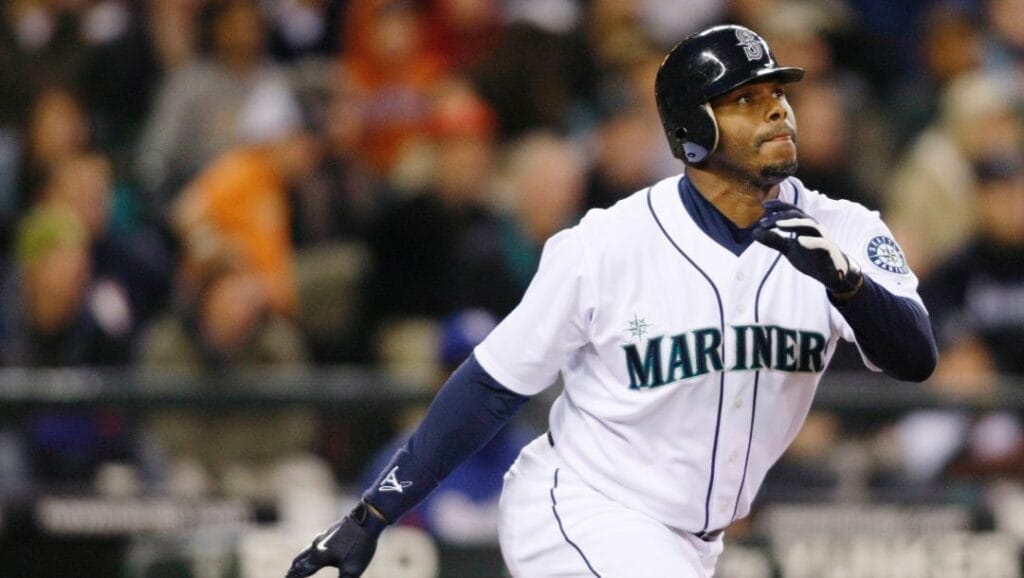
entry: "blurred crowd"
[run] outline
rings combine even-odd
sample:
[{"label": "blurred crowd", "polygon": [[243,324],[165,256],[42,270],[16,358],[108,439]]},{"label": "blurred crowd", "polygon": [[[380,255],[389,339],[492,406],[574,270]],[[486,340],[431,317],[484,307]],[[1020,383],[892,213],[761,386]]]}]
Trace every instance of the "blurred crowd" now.
[{"label": "blurred crowd", "polygon": [[[468,312],[499,319],[514,307],[536,268],[544,241],[592,208],[604,207],[684,167],[667,148],[653,98],[653,77],[667,49],[689,34],[715,22],[740,22],[765,35],[782,64],[806,68],[806,79],[788,89],[799,126],[800,178],[810,187],[881,210],[919,278],[943,352],[933,387],[945,396],[985,395],[1004,377],[1024,372],[1024,0],[370,0],[6,0],[0,11],[0,367],[133,366],[221,371],[251,367],[357,364],[399,372],[433,387],[454,361],[444,350]],[[92,479],[103,461],[136,460],[145,479],[190,493],[225,487],[244,492],[267,464],[296,453],[315,451],[352,480],[361,465],[342,465],[346,435],[337,423],[317,424],[311,411],[283,410],[270,415],[130,416],[114,411],[41,413],[0,434],[0,462],[19,465],[0,478],[8,490],[33,479]],[[1017,416],[1005,413],[919,412],[875,430],[890,477],[922,483],[960,474],[1024,477],[1024,431]],[[801,472],[802,463],[824,463],[847,427],[835,416],[816,413],[783,472]],[[853,355],[838,355],[834,365],[851,370]],[[821,484],[837,484],[825,471]]]}]

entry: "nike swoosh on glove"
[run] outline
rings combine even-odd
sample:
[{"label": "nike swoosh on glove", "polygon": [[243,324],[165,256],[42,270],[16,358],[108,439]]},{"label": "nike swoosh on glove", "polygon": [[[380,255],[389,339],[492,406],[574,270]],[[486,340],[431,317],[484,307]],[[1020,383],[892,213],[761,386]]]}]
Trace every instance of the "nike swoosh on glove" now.
[{"label": "nike swoosh on glove", "polygon": [[306,578],[326,566],[337,567],[339,571],[339,578],[356,578],[362,575],[374,555],[377,545],[378,538],[387,525],[385,521],[371,512],[369,508],[364,502],[360,502],[350,513],[322,533],[315,537],[312,544],[298,555],[293,561],[285,578]]},{"label": "nike swoosh on glove", "polygon": [[752,232],[753,239],[782,253],[797,270],[821,282],[831,293],[840,295],[853,292],[860,287],[862,276],[859,265],[842,252],[830,238],[825,227],[794,205],[777,199],[763,202],[766,212]]}]

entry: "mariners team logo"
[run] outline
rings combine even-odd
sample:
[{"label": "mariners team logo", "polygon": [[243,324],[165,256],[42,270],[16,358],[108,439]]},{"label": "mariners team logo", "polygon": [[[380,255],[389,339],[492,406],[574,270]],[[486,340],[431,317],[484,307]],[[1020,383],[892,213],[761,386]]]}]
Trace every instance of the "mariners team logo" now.
[{"label": "mariners team logo", "polygon": [[867,248],[867,256],[871,263],[883,270],[891,273],[902,274],[908,274],[910,271],[903,253],[895,240],[887,236],[881,235],[873,238],[869,241]]},{"label": "mariners team logo", "polygon": [[743,29],[737,29],[736,34],[737,40],[739,41],[738,45],[743,47],[745,55],[749,61],[755,61],[761,59],[764,53],[764,48],[758,36],[751,31]]}]

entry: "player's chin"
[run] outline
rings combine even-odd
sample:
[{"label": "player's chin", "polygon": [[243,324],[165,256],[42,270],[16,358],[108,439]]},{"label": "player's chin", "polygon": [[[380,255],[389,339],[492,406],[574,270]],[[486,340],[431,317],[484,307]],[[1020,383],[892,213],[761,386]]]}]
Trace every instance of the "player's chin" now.
[{"label": "player's chin", "polygon": [[791,176],[796,174],[798,167],[797,159],[794,154],[791,158],[769,163],[762,166],[760,170],[762,181],[767,184],[776,184]]}]

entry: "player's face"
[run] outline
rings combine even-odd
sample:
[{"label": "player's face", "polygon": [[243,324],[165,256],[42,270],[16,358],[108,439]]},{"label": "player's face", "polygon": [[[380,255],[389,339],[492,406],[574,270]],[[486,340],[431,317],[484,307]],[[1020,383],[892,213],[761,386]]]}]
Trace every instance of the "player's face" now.
[{"label": "player's face", "polygon": [[708,166],[712,170],[716,168],[738,178],[762,188],[771,186],[794,174],[797,168],[796,125],[794,113],[786,98],[785,85],[777,80],[744,85],[712,100],[711,105],[719,126],[719,146],[709,159]]}]

